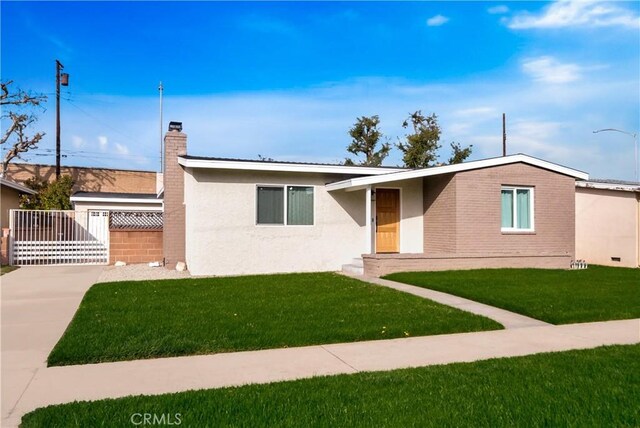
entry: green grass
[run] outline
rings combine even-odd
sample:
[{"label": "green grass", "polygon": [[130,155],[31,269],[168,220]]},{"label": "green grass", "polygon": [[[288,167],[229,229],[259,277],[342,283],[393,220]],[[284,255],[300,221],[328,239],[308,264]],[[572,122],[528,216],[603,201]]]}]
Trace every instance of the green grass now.
[{"label": "green grass", "polygon": [[585,270],[506,269],[491,269],[460,271],[430,272],[412,272],[391,274],[384,278],[396,281],[445,292],[505,309],[555,324],[636,318],[640,317],[640,269],[618,268],[599,266],[591,266]]},{"label": "green grass", "polygon": [[298,427],[315,426],[407,427],[412,426],[471,426],[476,427],[551,426],[601,427],[610,426],[640,426],[640,345],[610,347],[450,365],[326,377],[271,384],[186,392],[156,396],[140,396],[93,402],[80,402],[37,409],[23,417],[22,427],[51,427],[130,426],[133,413],[180,414],[181,426],[188,427],[242,426],[247,427],[280,426]]},{"label": "green grass", "polygon": [[3,275],[18,269],[18,266],[17,266],[4,265],[0,266],[0,275]]},{"label": "green grass", "polygon": [[471,331],[501,329],[501,325],[491,320],[400,292],[331,273],[300,274],[109,283],[96,284],[87,293],[69,327],[48,358],[49,366],[250,350],[381,339]]}]

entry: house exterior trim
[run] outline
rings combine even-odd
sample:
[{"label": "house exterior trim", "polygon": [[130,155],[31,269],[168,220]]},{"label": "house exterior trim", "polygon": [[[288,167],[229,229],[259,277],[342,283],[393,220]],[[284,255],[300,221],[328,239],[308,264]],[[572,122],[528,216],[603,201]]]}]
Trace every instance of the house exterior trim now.
[{"label": "house exterior trim", "polygon": [[387,174],[381,176],[353,178],[333,183],[327,184],[326,187],[329,192],[342,189],[349,191],[362,189],[368,185],[384,183],[401,180],[426,177],[460,172],[505,165],[517,163],[523,163],[538,167],[582,180],[588,180],[589,176],[587,173],[566,167],[546,161],[523,154],[517,154],[508,156],[468,162],[458,164],[404,171]]},{"label": "house exterior trim", "polygon": [[371,175],[380,175],[393,173],[398,171],[398,168],[370,167],[327,165],[300,164],[290,163],[276,163],[257,161],[245,161],[193,159],[178,157],[178,163],[184,167],[189,168],[223,169],[234,170],[268,171],[281,172],[321,173],[332,174]]}]

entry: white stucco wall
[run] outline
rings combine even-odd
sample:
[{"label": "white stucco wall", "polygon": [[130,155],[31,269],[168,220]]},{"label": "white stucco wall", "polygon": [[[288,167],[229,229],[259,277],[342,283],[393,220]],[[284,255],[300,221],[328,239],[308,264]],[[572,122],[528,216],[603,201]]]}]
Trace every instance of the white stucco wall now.
[{"label": "white stucco wall", "polygon": [[[582,188],[576,188],[576,258],[585,260],[590,263],[613,266],[636,267],[640,264],[639,258],[640,244],[639,240],[640,204],[636,193],[623,191]],[[612,261],[611,257],[620,257],[620,262]]]},{"label": "white stucco wall", "polygon": [[[422,179],[414,179],[395,182],[385,185],[380,185],[375,188],[393,188],[400,189],[401,199],[400,245],[400,253],[422,253],[424,232],[423,227],[423,188]],[[375,217],[375,203],[372,211]],[[371,248],[375,248],[375,244]]]},{"label": "white stucco wall", "polygon": [[[351,259],[361,255],[365,244],[364,233],[364,191],[332,195],[325,191],[324,184],[340,177],[316,174],[194,169],[187,169],[185,177],[186,227],[186,255],[188,268],[193,275],[243,275],[241,274],[340,270],[342,264],[350,263]],[[315,224],[311,226],[256,225],[256,184],[314,185]]]},{"label": "white stucco wall", "polygon": [[[365,213],[365,190],[351,192],[339,191],[330,193],[325,190],[326,183],[344,178],[336,175],[193,169],[187,168],[185,176],[186,230],[186,256],[188,268],[193,275],[233,275],[287,272],[335,271],[364,253],[366,244]],[[256,225],[256,186],[271,184],[294,185],[314,185],[314,226]],[[402,187],[401,252],[422,252],[422,184],[420,179],[388,187]]]}]

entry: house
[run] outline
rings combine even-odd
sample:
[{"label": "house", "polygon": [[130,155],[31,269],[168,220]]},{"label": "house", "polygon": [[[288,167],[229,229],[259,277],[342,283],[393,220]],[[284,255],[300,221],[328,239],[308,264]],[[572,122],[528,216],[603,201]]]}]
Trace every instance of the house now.
[{"label": "house", "polygon": [[1,195],[1,199],[0,203],[1,207],[0,220],[0,225],[2,229],[9,228],[9,211],[12,209],[16,209],[20,208],[20,196],[25,194],[32,195],[36,194],[37,192],[23,185],[4,177],[0,177]]},{"label": "house", "polygon": [[0,225],[2,232],[0,239],[0,263],[4,264],[8,264],[9,260],[9,248],[8,229],[10,226],[10,210],[20,208],[20,196],[25,194],[32,195],[37,192],[25,186],[8,179],[4,177],[0,177]]},{"label": "house", "polygon": [[586,173],[522,154],[416,170],[286,162],[272,162],[192,156],[187,154],[187,138],[180,123],[172,123],[165,137],[164,212],[164,257],[168,268],[184,260],[193,275],[232,275],[289,272],[340,270],[343,265],[363,265],[364,272],[371,275],[383,275],[394,271],[460,269],[494,267],[568,268],[575,257],[575,182],[588,179]]},{"label": "house", "polygon": [[640,183],[611,180],[576,181],[576,258],[585,260],[590,263],[613,266],[634,267],[640,267]]}]

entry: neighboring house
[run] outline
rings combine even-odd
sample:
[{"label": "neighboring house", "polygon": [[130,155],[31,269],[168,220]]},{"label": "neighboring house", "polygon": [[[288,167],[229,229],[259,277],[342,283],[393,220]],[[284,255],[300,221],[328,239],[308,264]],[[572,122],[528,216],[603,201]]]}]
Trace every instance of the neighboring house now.
[{"label": "neighboring house", "polygon": [[163,204],[162,193],[122,193],[100,192],[76,192],[70,199],[76,212],[88,211],[90,215],[96,215],[98,211],[109,211],[109,263],[121,262],[132,263],[161,262],[163,257],[163,243],[162,218]]},{"label": "neighboring house", "polygon": [[640,266],[640,183],[611,180],[591,180],[576,183],[576,258],[585,260],[590,263],[613,266],[636,267]]},{"label": "neighboring house", "polygon": [[343,265],[363,263],[365,274],[380,275],[395,271],[511,267],[567,268],[575,257],[575,181],[589,179],[586,173],[521,154],[454,165],[412,170],[286,162],[270,162],[188,156],[186,148],[186,135],[181,132],[181,124],[174,123],[165,137],[164,231],[164,255],[168,268],[184,260],[193,275],[233,275],[284,272],[340,270]]},{"label": "neighboring house", "polygon": [[0,176],[1,194],[1,199],[0,204],[1,208],[0,219],[0,225],[2,229],[9,227],[9,211],[12,209],[16,209],[20,208],[20,195],[26,194],[33,195],[37,193],[37,192],[23,185],[6,178]]},{"label": "neighboring house", "polygon": [[75,192],[70,199],[73,205],[73,209],[79,211],[98,210],[121,211],[162,211],[162,205],[163,201],[160,195],[153,193],[125,193],[103,192]]},{"label": "neighboring house", "polygon": [[[162,181],[162,174],[152,171],[128,170],[88,167],[61,166],[61,174],[71,176],[74,182],[73,191],[101,192],[136,193],[156,193],[160,190]],[[41,181],[53,181],[55,177],[55,165],[50,165],[19,163],[10,163],[5,177],[22,184],[34,177]]]},{"label": "neighboring house", "polygon": [[11,180],[0,176],[0,226],[2,230],[0,237],[0,264],[7,264],[9,261],[9,248],[8,229],[10,226],[10,210],[20,208],[20,195],[26,194],[31,195],[35,194],[35,191]]}]

